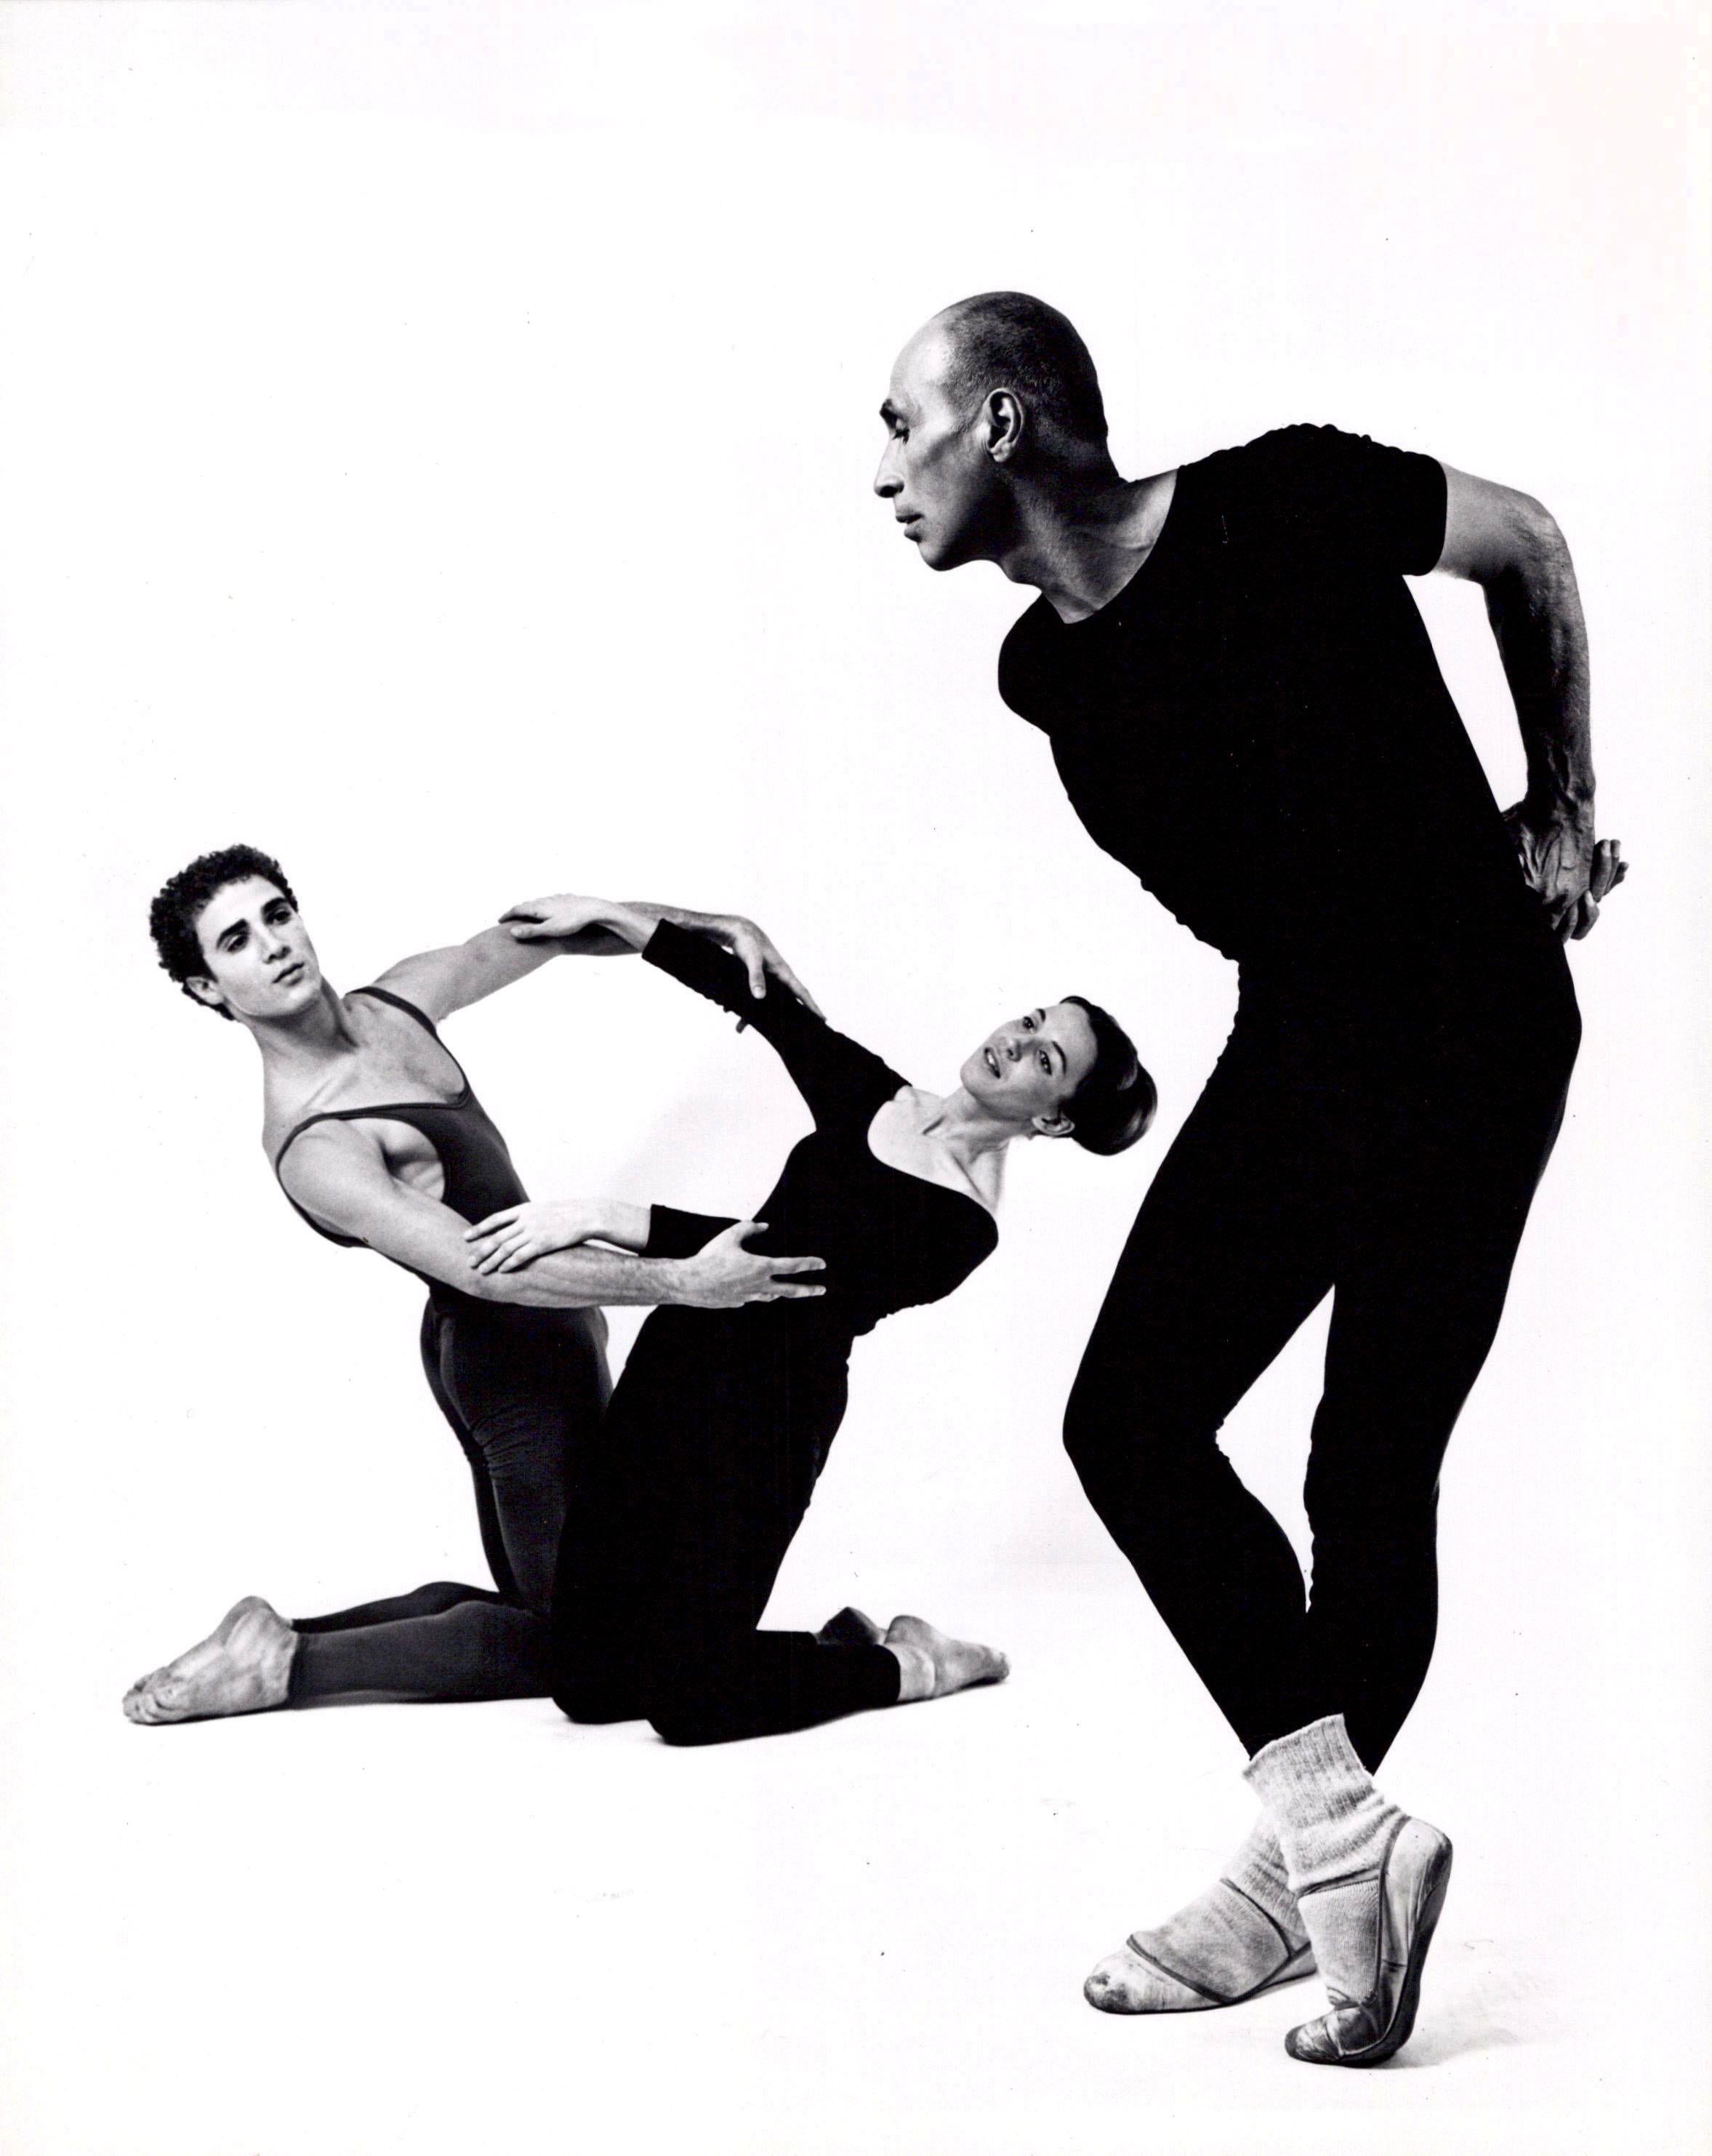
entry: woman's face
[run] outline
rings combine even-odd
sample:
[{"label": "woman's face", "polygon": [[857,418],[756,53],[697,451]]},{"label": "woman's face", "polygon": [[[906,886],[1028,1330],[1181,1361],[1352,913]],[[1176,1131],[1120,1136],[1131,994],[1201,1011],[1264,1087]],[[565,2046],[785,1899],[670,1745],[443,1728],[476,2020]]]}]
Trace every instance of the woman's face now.
[{"label": "woman's face", "polygon": [[959,1077],[964,1088],[981,1106],[1021,1129],[1048,1135],[1064,1135],[1062,1106],[1091,1070],[1097,1054],[1091,1022],[1079,1004],[1061,1003],[1035,1009],[997,1028],[964,1063]]}]

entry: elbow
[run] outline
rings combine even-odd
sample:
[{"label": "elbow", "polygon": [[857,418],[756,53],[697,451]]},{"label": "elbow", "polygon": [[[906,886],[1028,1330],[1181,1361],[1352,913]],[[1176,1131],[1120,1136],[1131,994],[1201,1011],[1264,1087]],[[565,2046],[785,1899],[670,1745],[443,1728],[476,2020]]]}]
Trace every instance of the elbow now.
[{"label": "elbow", "polygon": [[1551,592],[1573,582],[1573,570],[1567,543],[1556,520],[1545,506],[1531,496],[1517,496],[1515,516],[1515,567],[1520,581],[1531,592]]},{"label": "elbow", "polygon": [[514,1305],[521,1300],[516,1288],[517,1276],[479,1272],[473,1265],[467,1268],[462,1277],[447,1283],[463,1295],[480,1301],[498,1305]]},{"label": "elbow", "polygon": [[1530,497],[1518,495],[1512,499],[1501,557],[1481,579],[1489,616],[1497,629],[1507,619],[1553,615],[1576,593],[1576,578],[1567,543],[1556,518],[1542,504]]}]

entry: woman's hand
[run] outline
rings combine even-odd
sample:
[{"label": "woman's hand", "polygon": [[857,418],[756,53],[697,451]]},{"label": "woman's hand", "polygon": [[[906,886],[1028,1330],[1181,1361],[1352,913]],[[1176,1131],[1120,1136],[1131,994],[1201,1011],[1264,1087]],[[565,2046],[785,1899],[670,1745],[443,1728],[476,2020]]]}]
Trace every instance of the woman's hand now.
[{"label": "woman's hand", "polygon": [[643,949],[657,923],[663,919],[709,937],[727,947],[745,968],[751,992],[758,1000],[766,996],[768,975],[775,977],[812,1012],[823,1016],[816,1002],[766,933],[747,917],[712,914],[645,901],[621,902],[563,894],[518,903],[507,909],[501,919],[518,942],[581,940],[583,949],[595,947],[589,939],[611,938],[607,947]]},{"label": "woman's hand", "polygon": [[500,918],[520,943],[552,941],[572,943],[583,955],[604,955],[642,949],[664,909],[629,906],[601,898],[561,894],[514,904]]},{"label": "woman's hand", "polygon": [[[520,1270],[540,1255],[595,1240],[639,1249],[647,1238],[647,1209],[577,1199],[526,1201],[495,1212],[465,1232],[473,1270],[484,1275]],[[640,1223],[640,1237],[632,1244],[625,1231]]]}]

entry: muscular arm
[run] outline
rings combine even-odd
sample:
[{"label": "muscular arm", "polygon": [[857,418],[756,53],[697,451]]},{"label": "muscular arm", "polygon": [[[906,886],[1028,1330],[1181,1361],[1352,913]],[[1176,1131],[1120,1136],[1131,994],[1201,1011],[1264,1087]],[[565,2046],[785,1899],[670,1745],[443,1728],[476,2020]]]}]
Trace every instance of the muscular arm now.
[{"label": "muscular arm", "polygon": [[601,901],[557,901],[582,910],[565,912],[551,925],[510,926],[521,911],[514,907],[501,924],[480,932],[463,944],[424,952],[402,960],[380,976],[377,981],[437,1021],[515,983],[558,956],[633,956],[660,919],[705,931],[729,943],[743,960],[757,996],[764,994],[766,973],[777,974],[812,1009],[813,1001],[764,935],[747,920],[643,901],[613,907]]},{"label": "muscular arm", "polygon": [[1527,760],[1527,792],[1506,817],[1531,882],[1560,937],[1584,936],[1597,917],[1598,901],[1622,875],[1614,844],[1596,849],[1587,640],[1574,569],[1563,535],[1550,513],[1532,497],[1447,467],[1446,530],[1438,569],[1480,585],[1519,721]]},{"label": "muscular arm", "polygon": [[290,1197],[316,1219],[414,1270],[482,1301],[534,1307],[560,1308],[670,1303],[725,1308],[754,1300],[787,1299],[822,1291],[785,1278],[818,1260],[762,1256],[743,1250],[741,1236],[755,1224],[742,1222],[692,1257],[648,1259],[586,1245],[544,1254],[520,1271],[484,1273],[476,1270],[462,1215],[396,1178],[374,1134],[343,1122],[318,1125],[300,1135],[281,1164],[280,1177]]},{"label": "muscular arm", "polygon": [[607,931],[592,927],[573,934],[531,943],[520,943],[504,927],[495,927],[483,930],[463,943],[418,953],[397,963],[378,978],[378,983],[418,1007],[435,1021],[482,999],[535,972],[552,958],[565,956],[629,956],[634,946]]}]

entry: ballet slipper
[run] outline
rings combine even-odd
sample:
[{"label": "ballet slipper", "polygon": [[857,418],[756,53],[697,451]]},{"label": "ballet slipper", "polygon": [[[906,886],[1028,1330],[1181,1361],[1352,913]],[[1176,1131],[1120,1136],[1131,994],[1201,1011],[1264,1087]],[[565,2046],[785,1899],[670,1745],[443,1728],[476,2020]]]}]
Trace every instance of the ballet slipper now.
[{"label": "ballet slipper", "polygon": [[1422,1820],[1400,1818],[1378,1862],[1351,1875],[1298,1889],[1298,1902],[1332,2002],[1330,2012],[1288,2033],[1286,2048],[1291,2056],[1305,2062],[1351,2066],[1376,2066],[1394,2055],[1407,2041],[1414,2025],[1425,1958],[1441,1912],[1451,1870],[1452,1846],[1447,1836]]}]

